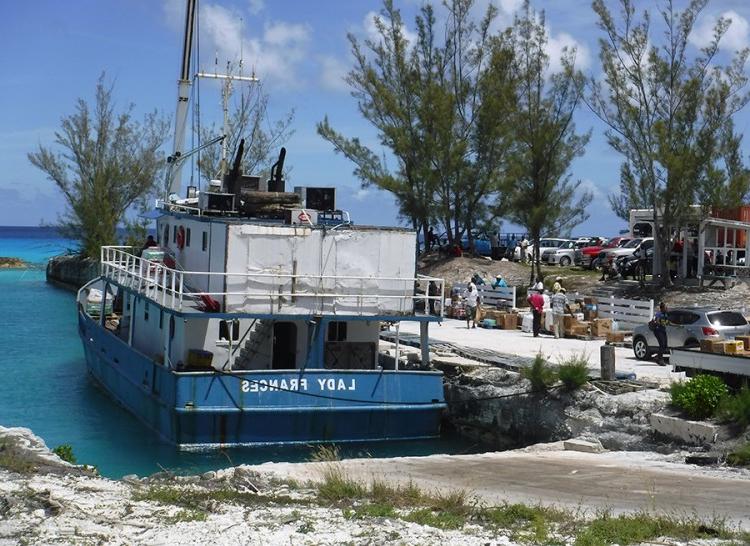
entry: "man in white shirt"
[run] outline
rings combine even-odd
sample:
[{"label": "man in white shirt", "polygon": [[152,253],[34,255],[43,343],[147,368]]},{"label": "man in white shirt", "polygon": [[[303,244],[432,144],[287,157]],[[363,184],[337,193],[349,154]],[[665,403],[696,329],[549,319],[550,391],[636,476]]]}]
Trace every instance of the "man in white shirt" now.
[{"label": "man in white shirt", "polygon": [[553,314],[553,329],[555,338],[564,337],[564,316],[567,310],[569,312],[569,307],[566,295],[566,288],[561,288],[557,293],[553,294],[550,300]]},{"label": "man in white shirt", "polygon": [[[467,288],[464,292],[466,314],[467,328],[476,328],[476,317],[478,301],[478,292],[475,284],[470,281]],[[474,324],[470,326],[470,322]]]}]

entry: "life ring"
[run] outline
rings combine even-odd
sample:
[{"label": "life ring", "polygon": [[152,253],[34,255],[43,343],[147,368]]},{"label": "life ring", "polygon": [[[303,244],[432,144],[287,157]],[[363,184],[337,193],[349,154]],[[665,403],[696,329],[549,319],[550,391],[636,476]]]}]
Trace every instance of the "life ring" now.
[{"label": "life ring", "polygon": [[185,245],[185,231],[183,226],[180,226],[177,233],[176,244],[179,249],[183,249]]}]

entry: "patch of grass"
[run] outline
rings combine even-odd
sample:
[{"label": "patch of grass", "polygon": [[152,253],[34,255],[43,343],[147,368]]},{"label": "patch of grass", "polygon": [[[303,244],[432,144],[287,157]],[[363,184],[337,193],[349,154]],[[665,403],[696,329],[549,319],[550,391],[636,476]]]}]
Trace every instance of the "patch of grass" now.
[{"label": "patch of grass", "polygon": [[750,466],[750,442],[745,444],[727,456],[727,463],[733,466]]},{"label": "patch of grass", "polygon": [[4,468],[7,470],[21,474],[26,474],[35,472],[37,469],[36,465],[14,453],[6,444],[0,444],[0,467]]},{"label": "patch of grass", "polygon": [[559,380],[562,382],[566,390],[573,391],[578,389],[589,381],[588,358],[583,354],[575,354],[568,359],[561,362],[557,371]]},{"label": "patch of grass", "polygon": [[63,444],[54,448],[53,451],[59,458],[71,464],[77,464],[77,460],[74,454],[72,446],[69,444]]},{"label": "patch of grass", "polygon": [[325,501],[335,503],[358,500],[366,497],[368,492],[366,487],[360,483],[350,478],[339,464],[333,463],[326,466],[323,471],[322,482],[317,486],[319,498]]},{"label": "patch of grass", "polygon": [[173,487],[150,487],[134,492],[133,501],[150,501],[162,504],[182,507],[188,510],[203,511],[209,502],[213,502],[251,506],[274,504],[280,505],[299,504],[305,502],[293,499],[287,496],[266,496],[248,492],[243,492],[230,489],[204,490]]},{"label": "patch of grass", "polygon": [[330,462],[341,461],[339,449],[336,445],[320,445],[315,447],[309,458],[309,462]]},{"label": "patch of grass", "polygon": [[545,392],[557,381],[557,376],[554,369],[550,366],[541,353],[537,353],[531,366],[521,368],[520,373],[522,377],[530,381],[531,385],[532,392]]},{"label": "patch of grass", "polygon": [[726,396],[720,401],[716,413],[719,419],[725,423],[729,423],[743,429],[750,425],[750,388],[744,387],[736,395],[730,396]]},{"label": "patch of grass", "polygon": [[397,516],[395,508],[392,504],[386,504],[375,502],[371,503],[367,503],[356,507],[350,511],[350,517],[357,519],[367,517],[386,517],[393,518]]},{"label": "patch of grass", "polygon": [[478,515],[480,520],[489,524],[497,529],[506,529],[512,531],[511,538],[518,541],[530,542],[536,544],[549,542],[555,524],[567,520],[570,516],[564,512],[553,508],[548,508],[541,506],[529,506],[522,504],[506,504],[502,506],[488,508],[481,510]]},{"label": "patch of grass", "polygon": [[691,419],[704,419],[712,416],[719,406],[720,402],[727,394],[727,387],[721,379],[712,375],[698,375],[685,382],[679,383],[672,383],[670,390],[672,404],[686,413]]},{"label": "patch of grass", "polygon": [[403,520],[440,529],[458,529],[464,526],[467,519],[465,515],[448,512],[437,511],[430,508],[423,508],[411,512],[403,517]]},{"label": "patch of grass", "polygon": [[612,517],[606,515],[598,518],[589,523],[583,531],[576,536],[575,546],[599,546],[613,544],[624,545],[635,544],[661,537],[667,537],[685,540],[689,540],[701,538],[731,538],[731,534],[726,529],[722,521],[709,525],[696,521],[685,521],[665,516],[656,516],[645,513]]},{"label": "patch of grass", "polygon": [[187,522],[202,522],[206,520],[208,516],[206,512],[201,510],[181,510],[174,515],[166,518],[166,523],[173,524]]}]

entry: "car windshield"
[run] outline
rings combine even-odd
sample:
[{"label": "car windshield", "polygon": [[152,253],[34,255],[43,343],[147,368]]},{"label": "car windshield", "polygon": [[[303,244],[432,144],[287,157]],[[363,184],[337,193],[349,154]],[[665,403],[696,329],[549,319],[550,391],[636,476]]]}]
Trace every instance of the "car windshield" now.
[{"label": "car windshield", "polygon": [[721,311],[717,312],[708,313],[707,317],[710,323],[715,326],[743,326],[748,324],[747,321],[741,313],[730,311]]},{"label": "car windshield", "polygon": [[623,246],[623,248],[635,248],[639,246],[642,240],[642,239],[637,238],[632,240]]},{"label": "car windshield", "polygon": [[563,249],[571,249],[576,247],[576,243],[573,241],[569,241],[565,242],[558,248]]}]

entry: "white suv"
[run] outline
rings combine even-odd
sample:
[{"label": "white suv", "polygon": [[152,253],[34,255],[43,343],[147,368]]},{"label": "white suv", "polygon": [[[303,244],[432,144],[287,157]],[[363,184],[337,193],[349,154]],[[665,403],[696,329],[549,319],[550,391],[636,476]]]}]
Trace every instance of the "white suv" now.
[{"label": "white suv", "polygon": [[575,255],[575,251],[577,247],[577,241],[571,241],[564,241],[557,249],[551,249],[545,250],[541,256],[542,262],[551,265],[559,264],[561,266],[568,266],[574,263]]},{"label": "white suv", "polygon": [[[545,238],[540,240],[539,257],[543,256],[546,251],[552,250],[556,250],[564,243],[569,241],[568,239],[556,238]],[[516,247],[514,251],[514,261],[520,261],[521,258],[520,253],[520,247]],[[527,260],[530,260],[533,252],[533,246],[530,241],[527,251]]]}]

